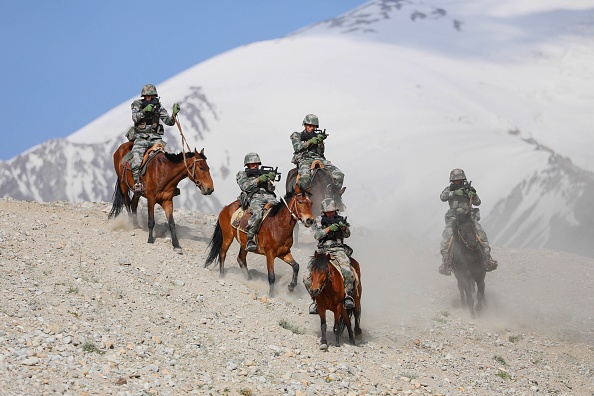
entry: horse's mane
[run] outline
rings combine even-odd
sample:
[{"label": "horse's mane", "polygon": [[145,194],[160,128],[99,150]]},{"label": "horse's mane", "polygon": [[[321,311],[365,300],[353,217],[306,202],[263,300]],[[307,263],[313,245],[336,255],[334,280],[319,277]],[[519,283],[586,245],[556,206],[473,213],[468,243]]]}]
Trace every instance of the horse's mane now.
[{"label": "horse's mane", "polygon": [[[164,152],[165,155],[168,160],[172,162],[177,163],[183,162],[184,158],[184,153],[182,152],[174,154],[175,153]],[[186,152],[185,154],[186,158],[192,158],[196,155],[195,152]],[[198,153],[198,156],[203,159],[206,160],[206,156],[202,153]]]},{"label": "horse's mane", "polygon": [[311,257],[312,263],[312,270],[325,271],[326,268],[328,264],[328,260],[327,255],[326,253],[319,253]]},{"label": "horse's mane", "polygon": [[[279,201],[272,207],[269,213],[269,217],[273,217],[277,215],[280,210],[284,205],[283,201]],[[285,202],[287,202],[295,195],[295,191],[290,191],[285,194],[284,198]]]}]

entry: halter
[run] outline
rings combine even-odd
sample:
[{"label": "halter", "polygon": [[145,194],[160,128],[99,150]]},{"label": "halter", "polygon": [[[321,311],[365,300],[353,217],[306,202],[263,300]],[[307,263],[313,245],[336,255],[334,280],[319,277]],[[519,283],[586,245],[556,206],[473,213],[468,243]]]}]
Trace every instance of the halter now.
[{"label": "halter", "polygon": [[313,296],[314,298],[318,296],[324,289],[329,279],[331,279],[331,273],[329,267],[332,264],[328,262],[326,263],[326,267],[325,274],[326,272],[326,277],[323,284],[322,284],[317,293],[313,293]]}]

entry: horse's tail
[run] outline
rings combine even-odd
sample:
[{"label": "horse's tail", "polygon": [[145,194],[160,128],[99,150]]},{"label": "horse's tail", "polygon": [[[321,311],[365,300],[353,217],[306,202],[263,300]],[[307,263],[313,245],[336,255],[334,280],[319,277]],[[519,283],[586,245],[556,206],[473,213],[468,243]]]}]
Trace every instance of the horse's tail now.
[{"label": "horse's tail", "polygon": [[113,200],[113,204],[110,212],[108,215],[108,219],[116,217],[121,213],[125,203],[123,193],[121,189],[119,176],[116,181],[115,188],[112,200]]},{"label": "horse's tail", "polygon": [[223,238],[222,229],[218,220],[211,239],[208,246],[208,255],[204,265],[206,267],[213,263],[214,260],[218,258],[220,264],[220,252],[223,242]]}]

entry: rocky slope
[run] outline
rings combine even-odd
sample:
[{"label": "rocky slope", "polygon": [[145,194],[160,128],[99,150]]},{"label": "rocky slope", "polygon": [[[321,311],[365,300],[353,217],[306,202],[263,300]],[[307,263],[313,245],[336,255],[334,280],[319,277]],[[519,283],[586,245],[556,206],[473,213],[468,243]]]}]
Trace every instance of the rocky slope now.
[{"label": "rocky slope", "polygon": [[[175,395],[179,394],[220,395],[362,395],[425,394],[530,395],[534,394],[587,395],[594,393],[593,302],[594,260],[548,250],[493,249],[501,268],[487,276],[487,309],[474,321],[460,304],[454,280],[437,274],[437,241],[427,243],[355,228],[352,244],[363,267],[363,334],[357,345],[330,346],[328,352],[319,351],[319,319],[306,313],[309,300],[301,284],[292,295],[285,290],[290,278],[288,265],[277,261],[278,297],[268,299],[264,260],[257,256],[247,256],[255,280],[245,281],[235,262],[237,243],[232,247],[227,264],[228,276],[219,279],[218,269],[203,269],[205,251],[216,217],[180,209],[175,212],[183,255],[173,253],[161,210],[157,213],[157,242],[149,246],[146,229],[133,229],[126,217],[107,221],[108,203],[42,203],[0,199],[0,388],[5,395],[43,394],[94,395]],[[308,230],[300,230],[302,243],[294,252],[303,269],[313,248]]]}]

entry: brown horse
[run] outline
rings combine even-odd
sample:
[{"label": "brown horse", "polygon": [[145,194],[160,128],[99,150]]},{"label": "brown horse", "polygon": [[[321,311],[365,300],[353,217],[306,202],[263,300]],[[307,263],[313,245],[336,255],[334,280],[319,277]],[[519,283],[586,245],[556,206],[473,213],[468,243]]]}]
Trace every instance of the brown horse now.
[{"label": "brown horse", "polygon": [[313,260],[311,272],[312,281],[311,288],[317,307],[321,322],[321,340],[320,349],[328,349],[326,334],[326,311],[329,310],[333,312],[334,316],[334,325],[333,329],[335,336],[336,346],[340,346],[340,336],[346,325],[349,336],[349,342],[355,346],[355,341],[351,324],[351,318],[354,313],[355,321],[355,329],[354,334],[358,336],[362,333],[360,326],[361,302],[362,287],[361,284],[361,275],[359,263],[353,258],[350,259],[352,268],[356,273],[358,278],[358,282],[354,298],[355,302],[355,308],[347,310],[344,306],[345,291],[343,278],[339,270],[329,262],[330,254],[319,254],[316,252],[311,260]]},{"label": "brown horse", "polygon": [[[297,278],[299,270],[299,265],[294,259],[291,253],[291,249],[293,242],[292,231],[299,219],[308,228],[313,222],[311,202],[308,195],[298,190],[287,194],[281,202],[274,204],[268,215],[263,221],[257,235],[258,241],[258,248],[255,253],[265,255],[266,259],[269,285],[269,295],[273,298],[275,280],[274,261],[277,257],[290,265],[293,270],[292,282],[287,286],[291,293],[297,283]],[[225,276],[224,264],[227,252],[233,240],[237,239],[241,246],[237,259],[239,265],[247,277],[247,279],[251,279],[246,263],[247,249],[246,251],[247,236],[246,232],[238,232],[231,224],[231,217],[241,205],[237,200],[223,208],[218,217],[217,224],[210,242],[208,256],[204,266],[206,267],[218,258],[220,275]]]},{"label": "brown horse", "polygon": [[[148,243],[154,243],[153,230],[155,224],[154,215],[154,206],[158,203],[164,210],[167,218],[173,246],[175,251],[181,254],[182,252],[176,233],[173,215],[173,199],[178,183],[187,177],[198,186],[203,195],[209,195],[215,190],[203,148],[200,153],[196,152],[174,154],[159,152],[148,164],[143,179],[146,186],[143,196],[147,199],[148,213],[148,226],[149,232]],[[122,166],[122,158],[131,150],[133,143],[128,142],[121,145],[114,154],[114,166],[117,176],[112,208],[109,214],[108,218],[116,217],[120,214],[124,205],[129,214],[133,215],[134,225],[138,226],[136,214],[140,195],[134,194],[131,199],[129,193],[134,184],[133,175]]]}]

